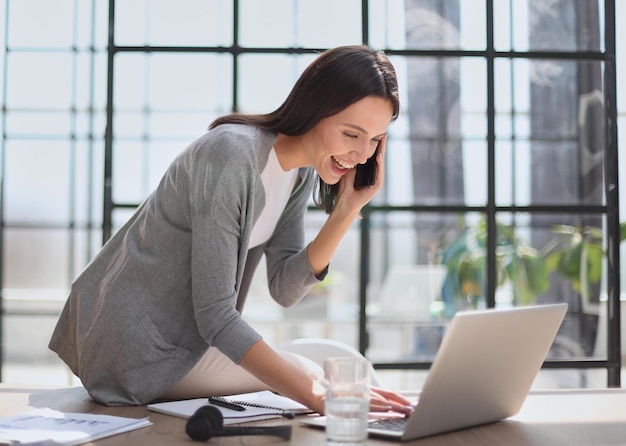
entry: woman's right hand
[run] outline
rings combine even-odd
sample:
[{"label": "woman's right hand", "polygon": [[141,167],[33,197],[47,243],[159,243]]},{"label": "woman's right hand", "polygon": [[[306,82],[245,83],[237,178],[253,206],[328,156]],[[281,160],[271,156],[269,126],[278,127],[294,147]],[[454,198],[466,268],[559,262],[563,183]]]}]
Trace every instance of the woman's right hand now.
[{"label": "woman's right hand", "polygon": [[405,414],[409,414],[413,410],[414,406],[408,399],[397,393],[389,391],[376,387],[370,387],[370,411],[377,412],[387,412],[391,411]]}]

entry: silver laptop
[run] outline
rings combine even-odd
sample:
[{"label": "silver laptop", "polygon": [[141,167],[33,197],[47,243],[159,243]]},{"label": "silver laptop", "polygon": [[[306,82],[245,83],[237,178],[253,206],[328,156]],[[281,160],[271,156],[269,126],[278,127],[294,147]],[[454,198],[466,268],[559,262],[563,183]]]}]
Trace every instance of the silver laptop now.
[{"label": "silver laptop", "polygon": [[[403,440],[410,440],[501,420],[514,415],[520,410],[558,331],[567,310],[567,304],[537,305],[536,306],[461,312],[456,313],[448,327],[420,394],[417,405],[409,417],[390,420],[371,420],[369,430],[370,434]],[[320,427],[324,426],[324,417],[302,419],[302,423]]]}]

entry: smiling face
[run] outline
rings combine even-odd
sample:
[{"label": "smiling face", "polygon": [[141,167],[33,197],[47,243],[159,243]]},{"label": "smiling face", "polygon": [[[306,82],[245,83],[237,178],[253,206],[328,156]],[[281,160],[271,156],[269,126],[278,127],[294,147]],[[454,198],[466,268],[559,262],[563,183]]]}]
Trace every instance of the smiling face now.
[{"label": "smiling face", "polygon": [[309,142],[306,146],[309,162],[315,169],[323,181],[328,184],[336,184],[347,172],[358,164],[363,164],[373,155],[380,140],[385,135],[392,118],[393,108],[389,100],[373,96],[368,96],[351,105],[339,113],[323,119],[307,134]]}]

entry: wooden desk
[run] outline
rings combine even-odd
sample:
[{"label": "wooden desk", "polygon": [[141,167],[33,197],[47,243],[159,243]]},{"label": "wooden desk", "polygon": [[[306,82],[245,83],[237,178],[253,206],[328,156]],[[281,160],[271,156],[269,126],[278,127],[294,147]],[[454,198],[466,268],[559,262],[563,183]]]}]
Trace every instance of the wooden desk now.
[{"label": "wooden desk", "polygon": [[[396,444],[425,446],[454,445],[472,446],[477,445],[587,445],[596,444],[611,445],[626,444],[626,389],[602,389],[597,390],[555,391],[534,392],[529,395],[522,410],[517,416],[505,421],[404,443],[370,438],[368,446]],[[98,446],[115,445],[188,445],[195,444],[184,434],[185,420],[147,411],[146,407],[106,407],[93,402],[82,387],[60,388],[40,388],[0,385],[0,416],[14,415],[24,411],[45,407],[68,412],[96,413],[140,418],[148,416],[155,425],[93,442]],[[291,444],[301,446],[317,446],[325,444],[324,431],[300,425],[296,420],[292,421],[294,428],[291,443],[268,436],[214,437],[206,443],[216,445],[260,445]],[[253,423],[257,425],[274,425],[290,422],[276,419]]]}]

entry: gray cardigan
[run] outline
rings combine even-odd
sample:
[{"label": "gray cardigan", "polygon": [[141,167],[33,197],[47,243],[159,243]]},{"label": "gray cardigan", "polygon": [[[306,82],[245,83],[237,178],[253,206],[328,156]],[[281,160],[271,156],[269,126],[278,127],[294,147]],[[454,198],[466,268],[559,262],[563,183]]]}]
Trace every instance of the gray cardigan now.
[{"label": "gray cardigan", "polygon": [[107,243],[75,281],[49,344],[80,379],[93,398],[107,405],[144,404],[161,396],[186,375],[210,346],[215,346],[236,363],[261,336],[241,318],[240,313],[252,276],[262,254],[266,253],[269,287],[273,298],[283,306],[293,305],[318,281],[311,269],[304,244],[304,216],[315,178],[313,168],[300,169],[299,177],[270,241],[249,251],[248,243],[253,225],[260,214],[266,199],[260,176],[277,135],[244,125],[222,125],[196,140],[172,162],[158,186],[132,217]]}]

